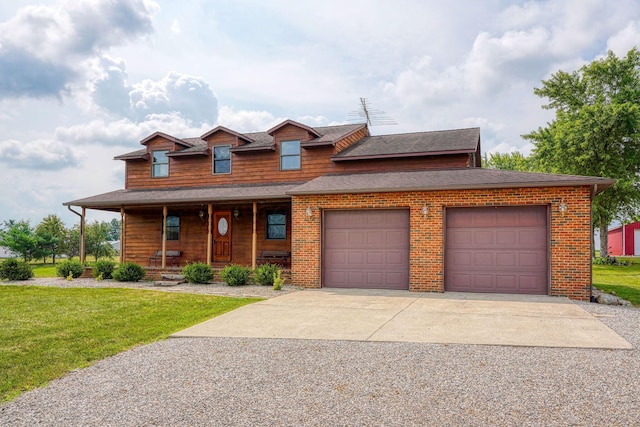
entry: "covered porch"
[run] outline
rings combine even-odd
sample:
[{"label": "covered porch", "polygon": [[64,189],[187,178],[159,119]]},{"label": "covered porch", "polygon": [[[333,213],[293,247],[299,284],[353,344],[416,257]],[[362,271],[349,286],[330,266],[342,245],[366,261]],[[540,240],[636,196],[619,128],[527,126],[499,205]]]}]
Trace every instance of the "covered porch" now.
[{"label": "covered porch", "polygon": [[[84,227],[87,209],[105,210],[120,213],[121,224],[120,262],[134,262],[152,270],[178,269],[188,263],[204,262],[218,269],[231,263],[246,265],[253,268],[266,261],[278,263],[285,269],[290,268],[291,244],[291,198],[285,193],[297,183],[262,186],[237,186],[151,190],[122,190],[65,203],[74,212],[79,215],[81,224],[81,262],[84,262]],[[80,206],[81,212],[74,211],[71,206]]]}]

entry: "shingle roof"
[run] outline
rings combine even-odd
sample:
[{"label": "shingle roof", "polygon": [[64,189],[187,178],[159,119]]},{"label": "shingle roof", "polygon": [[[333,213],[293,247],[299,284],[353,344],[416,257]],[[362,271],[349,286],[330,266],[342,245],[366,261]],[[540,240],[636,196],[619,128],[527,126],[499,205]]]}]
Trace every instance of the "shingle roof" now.
[{"label": "shingle roof", "polygon": [[146,160],[150,157],[149,156],[146,149],[142,149],[140,150],[136,150],[136,151],[120,155],[114,157],[114,160]]},{"label": "shingle roof", "polygon": [[284,183],[264,185],[241,185],[173,188],[155,189],[151,190],[143,189],[128,190],[124,189],[63,203],[67,206],[81,206],[89,208],[119,210],[121,206],[147,206],[169,204],[200,203],[207,203],[213,201],[266,200],[271,199],[286,199],[291,197],[286,194],[301,183]]},{"label": "shingle roof", "polygon": [[451,130],[374,136],[364,138],[332,158],[334,160],[352,160],[371,157],[384,157],[388,156],[412,154],[416,155],[420,154],[427,155],[454,153],[472,153],[477,150],[480,140],[480,128],[475,128]]},{"label": "shingle roof", "polygon": [[597,192],[603,191],[616,182],[607,178],[511,171],[476,168],[462,168],[460,169],[420,171],[327,175],[316,178],[289,191],[291,195],[351,193],[409,191],[457,190],[468,189],[497,188],[539,187],[589,185],[597,185]]}]

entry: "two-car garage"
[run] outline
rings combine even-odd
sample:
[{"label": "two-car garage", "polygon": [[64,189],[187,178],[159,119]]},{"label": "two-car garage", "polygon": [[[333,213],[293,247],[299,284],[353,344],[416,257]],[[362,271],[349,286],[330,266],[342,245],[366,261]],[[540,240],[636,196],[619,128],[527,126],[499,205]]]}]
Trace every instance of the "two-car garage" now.
[{"label": "two-car garage", "polygon": [[[548,215],[546,206],[510,206],[501,207],[446,208],[444,219],[444,290],[449,291],[544,294],[548,294]],[[323,217],[322,260],[322,282],[324,287],[386,289],[409,289],[410,239],[410,214],[408,209],[361,209],[357,210],[326,210]]]}]

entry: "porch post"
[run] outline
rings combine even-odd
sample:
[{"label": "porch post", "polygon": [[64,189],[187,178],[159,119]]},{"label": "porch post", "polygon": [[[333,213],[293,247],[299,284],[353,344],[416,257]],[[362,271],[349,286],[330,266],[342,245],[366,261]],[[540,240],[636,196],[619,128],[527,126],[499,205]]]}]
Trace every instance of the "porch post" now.
[{"label": "porch post", "polygon": [[213,208],[212,204],[208,204],[208,227],[207,250],[207,264],[211,266],[212,256],[212,216]]},{"label": "porch post", "polygon": [[257,202],[253,201],[252,232],[252,269],[256,269],[257,249]]},{"label": "porch post", "polygon": [[120,241],[120,247],[119,262],[122,264],[124,261],[125,236],[125,210],[122,206],[120,212],[121,216],[121,220]]},{"label": "porch post", "polygon": [[163,215],[162,236],[162,269],[164,270],[166,267],[166,241],[167,237],[166,232],[166,224],[168,211],[166,206],[167,205],[163,206]]},{"label": "porch post", "polygon": [[80,246],[79,251],[80,263],[84,265],[85,261],[85,228],[86,208],[82,206],[82,211],[80,223]]}]

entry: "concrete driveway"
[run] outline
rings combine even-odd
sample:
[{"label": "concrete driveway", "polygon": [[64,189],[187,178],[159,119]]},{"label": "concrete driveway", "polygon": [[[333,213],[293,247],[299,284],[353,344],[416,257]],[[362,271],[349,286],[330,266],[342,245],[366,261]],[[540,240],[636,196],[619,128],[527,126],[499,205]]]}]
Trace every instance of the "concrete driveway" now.
[{"label": "concrete driveway", "polygon": [[405,342],[447,343],[551,347],[630,349],[631,345],[603,323],[567,298],[542,296],[493,294],[451,293],[440,294],[374,290],[335,290],[321,289],[296,292],[242,307],[174,334],[173,337],[236,337]]}]

